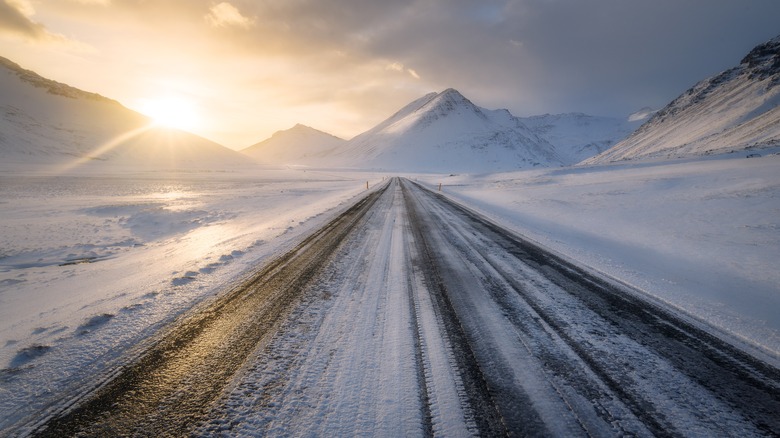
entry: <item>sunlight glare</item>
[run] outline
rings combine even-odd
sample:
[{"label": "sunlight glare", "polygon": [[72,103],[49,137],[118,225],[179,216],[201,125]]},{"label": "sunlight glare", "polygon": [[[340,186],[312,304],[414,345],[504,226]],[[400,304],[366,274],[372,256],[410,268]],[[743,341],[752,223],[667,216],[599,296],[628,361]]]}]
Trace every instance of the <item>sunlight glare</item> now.
[{"label": "sunlight glare", "polygon": [[141,112],[152,118],[157,125],[185,130],[189,130],[196,127],[200,121],[199,115],[193,102],[189,100],[177,97],[169,96],[144,100],[141,104]]}]

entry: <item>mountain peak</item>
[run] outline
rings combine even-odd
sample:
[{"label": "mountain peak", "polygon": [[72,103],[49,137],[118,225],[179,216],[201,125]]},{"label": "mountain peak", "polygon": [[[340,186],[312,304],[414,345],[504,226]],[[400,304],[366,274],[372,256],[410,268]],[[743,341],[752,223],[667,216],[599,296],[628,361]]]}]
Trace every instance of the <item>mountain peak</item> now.
[{"label": "mountain peak", "polygon": [[298,123],[291,128],[274,132],[270,138],[241,150],[241,152],[254,158],[263,163],[270,164],[311,164],[345,142],[345,140],[303,124]]},{"label": "mountain peak", "polygon": [[486,120],[487,117],[482,110],[459,92],[453,88],[448,88],[434,96],[414,112],[418,114],[418,126],[423,127],[438,119],[447,117],[454,114],[465,116],[473,115],[482,120]]},{"label": "mountain peak", "polygon": [[472,102],[470,101],[458,91],[453,88],[449,88],[437,94],[431,102],[432,103],[441,104],[446,102],[447,104],[455,106],[458,105],[467,105],[474,106]]},{"label": "mountain peak", "polygon": [[481,172],[500,169],[507,170],[537,166],[557,166],[562,163],[553,146],[532,132],[506,110],[489,110],[478,107],[456,90],[449,88],[441,92],[429,94],[412,102],[378,125],[352,139],[334,156],[334,160],[364,168],[401,169],[450,172],[457,171],[470,171]]},{"label": "mountain peak", "polygon": [[742,60],[740,66],[749,74],[751,79],[762,80],[775,75],[772,85],[776,85],[780,80],[780,35],[764,43],[757,46],[748,53]]},{"label": "mountain peak", "polygon": [[459,99],[465,99],[465,97],[457,90],[453,88],[448,88],[438,94],[438,96]]}]

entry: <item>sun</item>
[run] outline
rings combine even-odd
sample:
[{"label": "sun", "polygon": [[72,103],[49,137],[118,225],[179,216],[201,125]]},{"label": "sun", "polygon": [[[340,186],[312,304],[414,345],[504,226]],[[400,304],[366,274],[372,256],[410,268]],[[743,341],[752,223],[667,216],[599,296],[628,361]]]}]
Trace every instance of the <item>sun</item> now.
[{"label": "sun", "polygon": [[146,99],[141,102],[140,108],[140,112],[152,118],[157,125],[185,130],[189,130],[197,127],[200,122],[200,118],[195,103],[188,99],[172,96],[165,96],[157,98]]}]

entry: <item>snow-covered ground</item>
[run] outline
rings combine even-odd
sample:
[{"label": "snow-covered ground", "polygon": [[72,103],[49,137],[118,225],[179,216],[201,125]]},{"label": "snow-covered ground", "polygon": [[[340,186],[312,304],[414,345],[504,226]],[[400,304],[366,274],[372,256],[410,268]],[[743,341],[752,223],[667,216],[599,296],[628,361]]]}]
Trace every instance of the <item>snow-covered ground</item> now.
[{"label": "snow-covered ground", "polygon": [[535,170],[476,176],[418,176],[436,190],[441,182],[443,193],[554,250],[635,287],[657,300],[713,325],[729,335],[759,349],[776,365],[780,356],[780,271],[777,266],[780,255],[780,155],[746,159],[743,153],[720,158],[638,164]]},{"label": "snow-covered ground", "polygon": [[[31,175],[5,169],[0,178],[0,428],[35,409],[40,409],[69,384],[93,371],[98,373],[142,339],[196,303],[224,289],[262,261],[288,248],[305,234],[317,228],[366,189],[366,180],[372,176],[354,173],[341,175],[284,170],[249,173],[147,173],[111,175]],[[381,176],[372,178],[371,184],[381,182]]]},{"label": "snow-covered ground", "polygon": [[[58,400],[60,392],[78,387],[79,380],[128,358],[127,353],[173,318],[238,281],[253,267],[292,246],[302,237],[321,226],[365,190],[366,179],[373,185],[382,182],[382,175],[295,170],[243,172],[141,173],[70,175],[41,175],[4,169],[0,181],[0,430]],[[443,193],[566,256],[631,285],[658,301],[720,329],[723,333],[756,348],[753,352],[776,365],[780,364],[780,202],[780,155],[748,159],[741,155],[682,161],[530,170],[488,175],[416,175],[434,189],[441,183]]]}]

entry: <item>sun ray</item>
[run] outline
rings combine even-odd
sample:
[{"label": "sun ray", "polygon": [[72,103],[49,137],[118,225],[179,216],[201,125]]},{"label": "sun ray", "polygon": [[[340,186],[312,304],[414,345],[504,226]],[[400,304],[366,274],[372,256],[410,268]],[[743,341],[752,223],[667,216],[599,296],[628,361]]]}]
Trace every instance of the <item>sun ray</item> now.
[{"label": "sun ray", "polygon": [[76,159],[63,165],[54,172],[57,174],[65,173],[77,167],[96,159],[100,159],[102,155],[114,149],[118,146],[148,131],[155,126],[151,123],[123,133],[118,135],[103,143],[91,151]]}]

